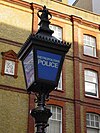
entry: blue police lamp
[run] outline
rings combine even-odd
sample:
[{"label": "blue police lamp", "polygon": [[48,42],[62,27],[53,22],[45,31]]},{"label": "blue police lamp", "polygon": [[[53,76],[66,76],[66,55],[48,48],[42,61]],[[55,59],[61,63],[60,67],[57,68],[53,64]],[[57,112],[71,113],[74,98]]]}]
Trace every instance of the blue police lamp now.
[{"label": "blue police lamp", "polygon": [[68,43],[61,41],[56,38],[52,36],[53,31],[49,29],[50,20],[52,16],[45,6],[44,5],[43,10],[39,10],[37,14],[40,19],[40,24],[39,22],[40,27],[36,34],[31,34],[26,41],[19,52],[18,53],[18,57],[22,62],[24,72],[26,83],[26,87],[28,92],[33,92],[36,94],[37,98],[37,108],[36,108],[31,111],[31,116],[36,119],[35,120],[37,131],[36,133],[45,133],[45,129],[48,125],[48,120],[52,114],[50,111],[50,109],[46,108],[45,104],[46,100],[49,95],[49,93],[55,89],[58,85],[58,80],[59,82],[60,75],[62,68],[62,67],[66,53],[69,51],[71,45]]},{"label": "blue police lamp", "polygon": [[[41,92],[42,91],[45,93],[51,92],[54,88],[58,86],[58,82],[59,80],[62,67],[65,56],[69,49],[71,45],[68,43],[61,41],[56,38],[52,36],[53,31],[50,29],[49,28],[50,20],[52,16],[46,8],[45,5],[43,9],[43,10],[38,11],[38,16],[41,20],[39,24],[40,26],[40,27],[36,34],[31,34],[28,38],[25,43],[22,47],[18,54],[18,58],[22,61],[26,84],[27,91],[37,92]],[[41,15],[39,14],[42,13]]]}]

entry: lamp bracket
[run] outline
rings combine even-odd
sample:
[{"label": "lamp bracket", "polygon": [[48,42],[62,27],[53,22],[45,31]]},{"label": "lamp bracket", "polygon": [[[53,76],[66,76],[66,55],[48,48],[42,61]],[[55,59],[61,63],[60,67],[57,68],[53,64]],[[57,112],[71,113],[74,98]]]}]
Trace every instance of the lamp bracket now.
[{"label": "lamp bracket", "polygon": [[[39,102],[41,99],[41,94],[39,93],[35,93],[36,98],[34,100],[35,103],[39,103]],[[44,96],[45,99],[44,99],[46,102],[49,101],[49,94]]]}]

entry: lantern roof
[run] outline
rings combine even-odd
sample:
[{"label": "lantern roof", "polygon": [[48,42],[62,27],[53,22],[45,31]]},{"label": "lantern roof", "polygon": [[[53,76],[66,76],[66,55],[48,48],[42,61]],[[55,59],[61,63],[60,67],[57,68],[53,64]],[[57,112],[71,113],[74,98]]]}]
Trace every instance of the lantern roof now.
[{"label": "lantern roof", "polygon": [[71,46],[71,44],[65,41],[60,40],[53,36],[52,35],[54,31],[52,31],[49,27],[50,21],[49,21],[52,17],[51,13],[50,13],[46,7],[45,5],[43,8],[43,10],[39,10],[37,14],[37,15],[40,19],[40,23],[39,24],[40,28],[38,30],[36,34],[30,34],[26,41],[22,47],[18,54],[18,58],[21,59],[21,57],[25,54],[22,52],[25,52],[33,43],[33,45],[35,44],[40,46],[41,45],[42,47],[46,47],[54,49],[57,49],[61,51],[65,51],[67,53]]}]

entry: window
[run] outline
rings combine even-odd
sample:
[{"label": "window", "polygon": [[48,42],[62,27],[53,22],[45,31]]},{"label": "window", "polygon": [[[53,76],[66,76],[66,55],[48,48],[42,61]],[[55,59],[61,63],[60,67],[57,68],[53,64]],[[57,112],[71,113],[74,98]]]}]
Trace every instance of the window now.
[{"label": "window", "polygon": [[57,90],[62,90],[62,71],[61,73],[58,85]]},{"label": "window", "polygon": [[84,74],[85,74],[84,78],[85,76],[85,94],[91,96],[98,97],[98,81],[97,72],[89,70],[85,70]]},{"label": "window", "polygon": [[86,116],[86,123],[87,129],[87,133],[99,133],[100,131],[100,116],[96,114],[91,113],[87,113]]},{"label": "window", "polygon": [[1,73],[3,77],[5,75],[12,76],[15,78],[19,77],[17,76],[18,68],[18,61],[17,54],[12,50],[8,50],[10,51],[0,53],[2,54],[2,70]]},{"label": "window", "polygon": [[62,40],[62,28],[58,26],[52,25],[50,25],[50,29],[54,31],[54,33],[52,35],[57,38],[57,39]]},{"label": "window", "polygon": [[52,115],[50,118],[48,124],[49,122],[49,127],[47,129],[47,133],[62,133],[62,108],[57,106],[49,106],[51,105],[47,106],[51,109]]},{"label": "window", "polygon": [[88,35],[84,35],[83,43],[84,45],[84,54],[91,56],[96,57],[96,38]]},{"label": "window", "polygon": [[[60,40],[62,40],[62,28],[58,26],[52,25],[50,25],[50,29],[54,31],[53,36]],[[60,79],[58,85],[57,90],[62,90],[62,71],[61,74]]]}]

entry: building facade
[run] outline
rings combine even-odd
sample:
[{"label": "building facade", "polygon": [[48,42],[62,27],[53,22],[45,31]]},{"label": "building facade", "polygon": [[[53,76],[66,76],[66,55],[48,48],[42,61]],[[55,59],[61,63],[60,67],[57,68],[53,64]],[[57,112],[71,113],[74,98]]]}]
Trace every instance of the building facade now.
[{"label": "building facade", "polygon": [[51,92],[49,101],[47,103],[53,114],[49,121],[49,126],[47,129],[47,133],[99,133],[100,131],[100,68],[100,23],[100,16],[91,12],[85,11],[81,9],[67,5],[67,2],[64,0],[60,1],[56,0],[18,0],[1,0],[0,3],[0,68],[1,72],[0,77],[0,133],[33,133],[35,130],[34,121],[30,115],[30,110],[35,107],[34,101],[35,97],[34,93],[28,94],[25,88],[25,82],[23,74],[22,66],[21,62],[17,58],[17,54],[23,44],[31,33],[37,33],[38,27],[39,19],[37,15],[38,10],[42,9],[43,6],[46,5],[52,15],[51,23],[50,28],[54,30],[54,34],[58,39],[66,41],[72,43],[70,51],[66,55],[58,87],[52,92]]}]

